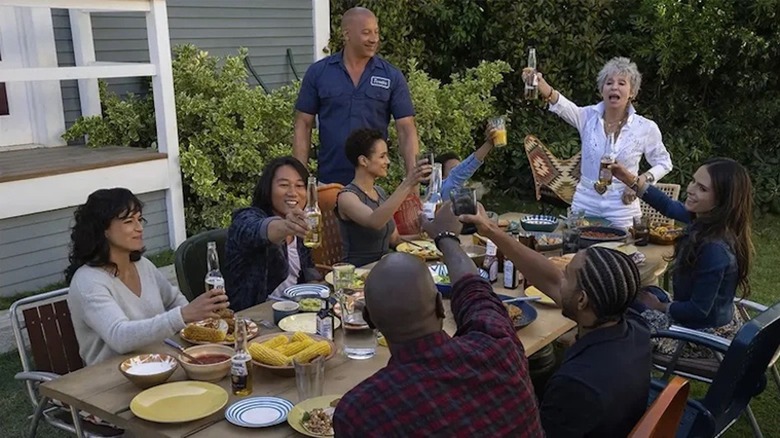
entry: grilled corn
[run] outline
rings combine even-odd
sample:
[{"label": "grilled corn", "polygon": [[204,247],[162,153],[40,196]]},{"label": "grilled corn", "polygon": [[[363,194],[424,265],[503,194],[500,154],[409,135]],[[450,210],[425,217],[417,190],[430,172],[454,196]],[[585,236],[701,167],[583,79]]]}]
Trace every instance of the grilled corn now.
[{"label": "grilled corn", "polygon": [[318,341],[293,356],[291,360],[301,363],[306,363],[318,356],[327,356],[331,353],[331,349],[330,344],[326,341]]},{"label": "grilled corn", "polygon": [[302,332],[295,332],[293,336],[292,337],[292,341],[308,341],[312,340],[313,341],[306,333]]},{"label": "grilled corn", "polygon": [[315,343],[315,341],[311,339],[307,339],[309,340],[293,342],[281,346],[276,348],[276,351],[278,351],[286,356],[293,356],[298,353],[302,351],[311,345]]},{"label": "grilled corn", "polygon": [[184,328],[183,336],[189,340],[203,342],[221,342],[225,340],[226,334],[225,332],[215,329],[201,326],[196,324],[189,324]]},{"label": "grilled corn", "polygon": [[251,343],[248,347],[249,352],[253,359],[254,360],[272,366],[284,366],[288,364],[291,359],[279,352],[265,346],[266,345],[255,343]]},{"label": "grilled corn", "polygon": [[285,335],[280,334],[269,340],[262,343],[261,345],[270,349],[274,349],[286,344],[289,342],[289,338]]}]

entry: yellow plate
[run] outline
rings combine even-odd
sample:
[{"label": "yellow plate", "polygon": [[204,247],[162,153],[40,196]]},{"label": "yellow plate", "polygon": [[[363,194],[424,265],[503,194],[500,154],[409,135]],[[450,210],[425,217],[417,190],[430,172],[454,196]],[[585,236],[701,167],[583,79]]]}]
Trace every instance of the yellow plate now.
[{"label": "yellow plate", "polygon": [[602,242],[591,245],[597,247],[602,247],[611,249],[615,249],[628,255],[631,255],[638,252],[638,248],[632,244],[626,244],[623,242]]},{"label": "yellow plate", "polygon": [[546,295],[533,285],[524,290],[527,297],[535,297],[537,296],[542,298],[538,302],[543,304],[554,305],[558,305],[550,297]]},{"label": "yellow plate", "polygon": [[288,415],[287,420],[291,427],[300,433],[307,436],[315,437],[333,436],[331,435],[320,435],[311,433],[302,425],[303,414],[317,408],[325,409],[330,407],[331,402],[342,397],[341,395],[325,395],[323,396],[317,397],[305,400],[294,406]]},{"label": "yellow plate", "polygon": [[[308,312],[304,312],[288,316],[279,321],[278,327],[285,332],[295,332],[300,331],[309,334],[316,334],[316,313]],[[334,330],[341,326],[341,322],[339,318],[334,318]]]},{"label": "yellow plate", "polygon": [[440,259],[442,255],[436,247],[434,242],[425,240],[414,240],[412,242],[424,248],[419,247],[406,242],[400,243],[396,248],[397,251],[419,256],[427,260],[436,260]]},{"label": "yellow plate", "polygon": [[194,421],[208,416],[217,412],[225,406],[228,400],[228,395],[226,391],[215,384],[197,381],[180,381],[160,385],[146,390],[135,396],[130,403],[130,408],[134,415],[145,420],[161,423],[176,423]]},{"label": "yellow plate", "polygon": [[[365,282],[366,277],[370,271],[369,269],[361,268],[355,268],[355,278],[353,284],[353,289],[363,289]],[[325,275],[325,280],[328,284],[333,285],[333,270]]]}]

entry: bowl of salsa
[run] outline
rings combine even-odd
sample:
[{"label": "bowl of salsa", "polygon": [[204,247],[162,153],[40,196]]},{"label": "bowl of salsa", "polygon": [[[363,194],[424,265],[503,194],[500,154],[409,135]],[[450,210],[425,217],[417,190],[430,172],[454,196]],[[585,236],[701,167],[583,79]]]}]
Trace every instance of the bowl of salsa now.
[{"label": "bowl of salsa", "polygon": [[219,381],[223,378],[230,372],[231,364],[231,359],[234,353],[234,349],[230,346],[218,344],[205,344],[186,348],[185,352],[197,359],[199,363],[194,363],[184,356],[180,354],[178,358],[189,379],[211,382]]}]

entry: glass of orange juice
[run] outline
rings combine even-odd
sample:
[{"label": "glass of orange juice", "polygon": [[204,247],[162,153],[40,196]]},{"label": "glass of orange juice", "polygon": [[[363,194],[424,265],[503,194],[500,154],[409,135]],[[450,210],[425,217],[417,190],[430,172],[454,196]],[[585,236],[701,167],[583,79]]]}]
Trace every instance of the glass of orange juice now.
[{"label": "glass of orange juice", "polygon": [[502,116],[497,117],[493,118],[488,121],[495,130],[492,138],[494,146],[499,147],[503,147],[507,145],[507,135],[505,118]]}]

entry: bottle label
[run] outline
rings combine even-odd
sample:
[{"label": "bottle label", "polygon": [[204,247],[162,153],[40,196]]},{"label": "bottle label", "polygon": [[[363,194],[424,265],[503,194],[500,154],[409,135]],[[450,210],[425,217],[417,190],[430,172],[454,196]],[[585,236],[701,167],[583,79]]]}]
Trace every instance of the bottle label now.
[{"label": "bottle label", "polygon": [[332,341],[333,337],[333,321],[332,316],[328,315],[324,315],[325,312],[321,311],[317,317],[317,324],[316,329],[317,335],[321,336]]},{"label": "bottle label", "polygon": [[493,282],[497,281],[498,275],[498,262],[497,260],[493,260],[490,265],[488,270],[489,276],[489,282]]},{"label": "bottle label", "polygon": [[496,256],[497,254],[497,248],[495,244],[490,240],[488,240],[486,246],[486,255],[489,256]]},{"label": "bottle label", "polygon": [[242,377],[248,376],[247,359],[238,355],[233,357],[231,364],[231,376]]},{"label": "bottle label", "polygon": [[427,220],[432,220],[435,218],[436,209],[437,203],[427,202],[423,204],[423,213]]},{"label": "bottle label", "polygon": [[504,277],[503,282],[505,288],[516,288],[517,286],[516,281],[517,277],[512,260],[505,260],[504,265]]}]

